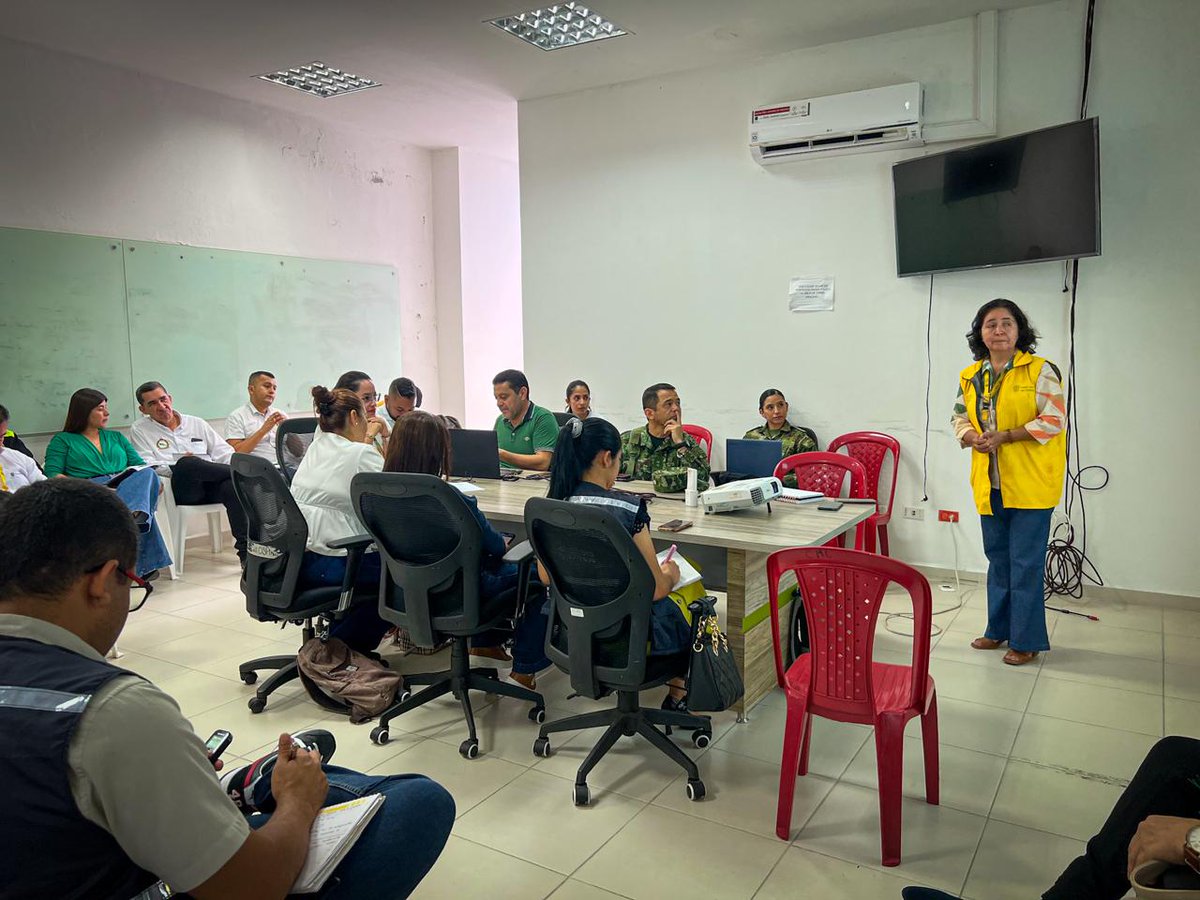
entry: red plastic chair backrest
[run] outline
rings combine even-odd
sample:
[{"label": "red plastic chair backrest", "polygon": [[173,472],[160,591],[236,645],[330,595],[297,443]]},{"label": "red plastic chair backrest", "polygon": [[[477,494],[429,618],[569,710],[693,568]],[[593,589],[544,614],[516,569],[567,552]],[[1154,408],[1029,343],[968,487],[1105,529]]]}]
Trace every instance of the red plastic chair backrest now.
[{"label": "red plastic chair backrest", "polygon": [[857,498],[866,498],[866,471],[860,462],[845,455],[819,451],[788,455],[775,467],[774,476],[781,480],[788,474],[794,472],[797,478],[798,489],[818,491],[830,497],[842,496],[842,488],[848,474],[850,481],[848,497]]},{"label": "red plastic chair backrest", "polygon": [[[897,439],[885,433],[870,431],[862,431],[844,434],[832,440],[828,449],[832,454],[844,447],[849,456],[859,461],[863,466],[866,473],[866,496],[876,498],[878,512],[882,514],[890,514],[893,505],[899,467],[900,445]],[[881,498],[879,492],[882,470],[889,450],[893,455],[891,480],[886,506],[880,503]]]},{"label": "red plastic chair backrest", "polygon": [[713,441],[712,436],[712,432],[708,429],[701,426],[689,424],[685,424],[682,426],[685,433],[689,435],[699,443],[704,449],[709,460],[711,461],[712,445]]},{"label": "red plastic chair backrest", "polygon": [[810,683],[812,707],[868,718],[874,714],[874,690],[871,663],[876,626],[887,585],[897,583],[908,592],[913,605],[914,624],[911,705],[923,709],[931,646],[932,604],[929,583],[920,572],[894,559],[860,551],[823,547],[782,549],[769,555],[767,562],[767,582],[777,680],[784,687],[783,650],[779,625],[779,582],[786,572],[794,573],[800,588],[808,627],[812,672]]}]

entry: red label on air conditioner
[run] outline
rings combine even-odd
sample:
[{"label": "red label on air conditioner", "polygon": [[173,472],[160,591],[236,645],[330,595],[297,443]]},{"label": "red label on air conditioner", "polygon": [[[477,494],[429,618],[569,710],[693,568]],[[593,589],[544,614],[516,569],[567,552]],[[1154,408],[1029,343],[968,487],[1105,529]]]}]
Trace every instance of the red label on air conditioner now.
[{"label": "red label on air conditioner", "polygon": [[757,109],[752,112],[752,122],[756,122],[762,119],[792,114],[792,107],[789,105],[783,105],[769,108]]}]

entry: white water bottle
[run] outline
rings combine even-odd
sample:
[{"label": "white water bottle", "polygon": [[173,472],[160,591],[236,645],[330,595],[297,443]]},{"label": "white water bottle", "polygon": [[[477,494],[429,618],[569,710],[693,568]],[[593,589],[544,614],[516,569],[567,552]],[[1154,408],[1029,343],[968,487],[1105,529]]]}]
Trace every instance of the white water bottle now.
[{"label": "white water bottle", "polygon": [[699,506],[697,485],[698,483],[698,474],[696,469],[692,468],[688,468],[685,495],[685,506],[690,507],[694,507]]}]

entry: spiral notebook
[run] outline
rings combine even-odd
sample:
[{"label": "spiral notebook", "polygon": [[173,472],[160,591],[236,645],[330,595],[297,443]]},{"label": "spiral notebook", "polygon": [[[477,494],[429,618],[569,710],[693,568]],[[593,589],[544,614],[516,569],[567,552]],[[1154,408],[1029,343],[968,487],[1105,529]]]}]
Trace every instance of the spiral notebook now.
[{"label": "spiral notebook", "polygon": [[385,800],[383,794],[373,794],[322,809],[315,820],[310,835],[309,851],[305,864],[291,889],[291,893],[302,894],[316,893],[323,887],[333,870],[344,858]]}]

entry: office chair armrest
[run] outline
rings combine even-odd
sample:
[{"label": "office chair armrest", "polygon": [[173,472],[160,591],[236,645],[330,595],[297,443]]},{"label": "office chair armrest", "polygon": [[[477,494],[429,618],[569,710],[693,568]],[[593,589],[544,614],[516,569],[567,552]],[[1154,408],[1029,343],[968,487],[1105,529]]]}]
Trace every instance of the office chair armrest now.
[{"label": "office chair armrest", "polygon": [[331,541],[328,546],[332,549],[347,549],[347,563],[342,585],[338,606],[332,613],[333,618],[341,617],[350,607],[352,600],[362,557],[368,547],[374,543],[374,539],[369,535],[356,535],[351,537]]},{"label": "office chair armrest", "polygon": [[350,537],[339,539],[329,542],[328,546],[333,549],[346,549],[349,551],[357,549],[360,553],[368,548],[374,541],[373,537],[367,534],[361,534]]},{"label": "office chair armrest", "polygon": [[527,540],[515,544],[507,551],[502,560],[507,563],[521,564],[530,561],[534,556],[532,544]]},{"label": "office chair armrest", "polygon": [[526,540],[512,546],[503,558],[503,562],[516,564],[518,568],[517,603],[515,616],[518,620],[523,617],[534,565],[537,560],[530,542]]}]

